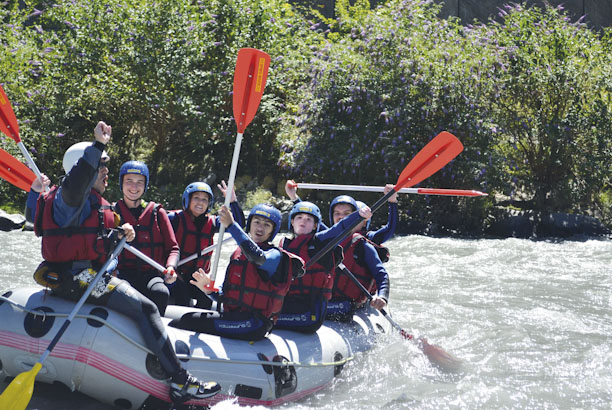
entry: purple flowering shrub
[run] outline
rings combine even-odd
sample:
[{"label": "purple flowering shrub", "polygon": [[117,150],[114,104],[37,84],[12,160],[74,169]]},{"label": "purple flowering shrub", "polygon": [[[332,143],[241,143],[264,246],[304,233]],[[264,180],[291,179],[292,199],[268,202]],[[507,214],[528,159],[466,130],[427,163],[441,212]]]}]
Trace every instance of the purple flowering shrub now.
[{"label": "purple flowering shrub", "polygon": [[[305,82],[312,43],[320,43],[322,34],[283,0],[258,0],[141,2],[110,0],[102,2],[64,1],[28,9],[17,9],[4,12],[3,41],[4,57],[2,63],[5,89],[10,96],[29,146],[36,146],[38,165],[56,181],[61,174],[61,157],[66,148],[75,142],[92,139],[92,130],[99,119],[113,125],[111,174],[115,175],[122,161],[136,158],[146,161],[152,173],[151,197],[178,207],[182,191],[189,182],[210,176],[209,182],[216,183],[228,178],[236,136],[232,107],[233,76],[237,52],[242,47],[260,48],[272,56],[267,87],[256,117],[246,130],[240,157],[239,173],[263,177],[275,170],[279,149],[275,139],[299,84]],[[118,185],[112,182],[110,197],[118,197]]]},{"label": "purple flowering shrub", "polygon": [[497,59],[491,70],[496,79],[486,97],[490,104],[490,118],[498,127],[496,150],[502,159],[498,171],[512,186],[515,199],[526,199],[531,210],[551,212],[593,212],[606,207],[600,194],[610,190],[610,159],[612,152],[612,107],[610,99],[612,78],[609,35],[599,37],[580,21],[571,22],[561,7],[541,9],[512,5],[500,10],[501,23],[492,23],[475,27],[471,35]]},{"label": "purple flowering shrub", "polygon": [[[514,204],[540,211],[574,211],[587,212],[606,208],[603,192],[610,189],[611,117],[610,112],[610,44],[608,36],[598,37],[579,22],[572,24],[560,9],[507,7],[500,11],[501,21],[462,28],[454,19],[443,20],[436,17],[439,7],[426,0],[395,0],[371,12],[345,4],[332,24],[328,43],[315,54],[310,83],[303,90],[304,96],[295,125],[296,132],[285,135],[289,148],[282,157],[282,164],[298,175],[316,182],[380,185],[394,182],[405,165],[438,131],[449,130],[463,142],[465,149],[453,162],[419,185],[445,188],[476,189],[519,201]],[[494,212],[495,201],[492,195],[487,198],[404,197],[404,222],[425,225],[425,231],[445,233],[478,233],[483,227],[482,221]]]},{"label": "purple flowering shrub", "polygon": [[[495,128],[487,119],[487,106],[482,100],[483,90],[491,80],[488,76],[491,57],[465,37],[462,27],[453,20],[441,20],[436,17],[439,7],[427,1],[392,1],[366,15],[350,8],[333,25],[329,43],[315,54],[310,85],[303,90],[304,98],[295,124],[299,137],[292,141],[294,150],[285,154],[285,165],[297,174],[316,182],[375,185],[394,183],[403,169],[422,147],[441,131],[447,130],[455,134],[467,148],[459,157],[419,185],[427,187],[474,189],[483,190],[500,189],[493,171],[498,159],[492,148]],[[408,195],[402,198],[402,208],[410,208],[410,216],[431,222],[437,217],[446,219],[444,225],[449,231],[458,229],[476,231],[481,227],[486,201],[447,197],[442,200]],[[375,196],[358,194],[363,198],[375,200]]]}]

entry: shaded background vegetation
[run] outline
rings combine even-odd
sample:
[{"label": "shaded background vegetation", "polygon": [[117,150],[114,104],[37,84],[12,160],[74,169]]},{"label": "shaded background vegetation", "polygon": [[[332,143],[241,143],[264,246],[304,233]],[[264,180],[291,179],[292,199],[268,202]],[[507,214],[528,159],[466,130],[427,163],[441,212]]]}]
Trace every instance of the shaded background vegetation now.
[{"label": "shaded background vegetation", "polygon": [[[237,175],[242,197],[260,187],[250,202],[276,195],[287,177],[310,182],[380,185],[393,182],[406,164],[438,131],[447,130],[457,135],[467,148],[457,159],[420,185],[444,188],[481,189],[492,195],[477,199],[405,196],[400,202],[404,230],[424,231],[435,225],[437,232],[481,234],[489,220],[509,208],[589,214],[611,224],[611,128],[612,46],[608,31],[595,34],[579,21],[571,21],[560,8],[526,8],[519,5],[507,6],[497,21],[465,27],[455,18],[439,19],[440,6],[425,0],[390,0],[371,10],[368,1],[336,1],[336,19],[330,21],[310,10],[301,10],[281,0],[111,1],[6,2],[0,13],[1,80],[20,122],[22,140],[30,147],[40,168],[56,181],[61,174],[61,156],[71,143],[89,139],[96,121],[103,119],[113,126],[111,175],[117,175],[121,162],[136,158],[146,161],[153,175],[150,198],[178,208],[183,187],[197,178],[213,184],[228,176],[235,136],[230,97],[235,57],[240,47],[256,47],[272,55],[267,87],[257,115],[245,134]],[[6,183],[0,183],[0,202],[26,197]],[[337,193],[303,191],[300,195],[324,204]],[[5,137],[0,145],[20,158],[14,142]],[[108,199],[118,199],[118,185],[113,181]],[[367,203],[378,196],[359,195]]]}]

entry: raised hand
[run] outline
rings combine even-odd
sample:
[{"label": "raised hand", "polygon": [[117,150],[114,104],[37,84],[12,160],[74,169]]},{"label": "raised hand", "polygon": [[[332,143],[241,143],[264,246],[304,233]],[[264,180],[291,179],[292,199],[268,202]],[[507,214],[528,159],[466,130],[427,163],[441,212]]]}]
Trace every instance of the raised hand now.
[{"label": "raised hand", "polygon": [[297,198],[297,183],[293,180],[287,180],[285,186],[285,191],[289,198],[294,202]]},{"label": "raised hand", "polygon": [[[222,179],[221,184],[217,184],[217,186],[222,193],[224,197],[226,197],[227,189],[227,185],[225,181],[223,180]],[[235,202],[238,200],[237,199],[234,187],[232,187],[232,194],[230,202]]]},{"label": "raised hand", "polygon": [[112,131],[112,127],[108,125],[102,121],[99,121],[94,130],[94,136],[96,141],[100,142],[105,145],[110,141]]},{"label": "raised hand", "polygon": [[[392,190],[396,186],[392,184],[386,184],[384,190],[384,194],[386,194]],[[388,200],[388,202],[393,203],[397,203],[397,192],[395,192],[395,194],[391,196]]]}]

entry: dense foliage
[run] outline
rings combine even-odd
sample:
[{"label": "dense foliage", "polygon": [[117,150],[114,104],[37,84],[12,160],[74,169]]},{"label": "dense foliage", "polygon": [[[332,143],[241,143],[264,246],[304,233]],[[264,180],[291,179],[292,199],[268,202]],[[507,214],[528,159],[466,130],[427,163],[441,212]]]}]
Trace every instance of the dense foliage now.
[{"label": "dense foliage", "polygon": [[123,160],[145,159],[152,173],[153,188],[161,189],[158,199],[177,205],[184,186],[191,181],[213,175],[210,182],[215,182],[214,173],[226,179],[236,134],[231,105],[233,70],[238,49],[248,47],[263,49],[273,56],[267,88],[255,121],[249,126],[242,150],[240,172],[248,174],[263,175],[273,172],[278,155],[275,140],[281,120],[298,84],[302,84],[310,53],[309,44],[315,48],[321,40],[309,23],[283,1],[209,0],[194,2],[175,0],[160,2],[145,0],[134,1],[111,0],[103,2],[63,1],[41,5],[38,1],[25,9],[19,1],[4,9],[2,32],[2,81],[22,126],[22,136],[35,151],[40,168],[54,176],[61,175],[60,160],[65,149],[74,142],[91,138],[93,128],[99,119],[113,125],[113,141],[110,149],[114,164],[110,174],[115,174]]},{"label": "dense foliage", "polygon": [[[192,180],[205,178],[211,184],[227,177],[235,136],[231,105],[231,85],[236,53],[240,47],[262,48],[272,56],[267,88],[256,118],[246,131],[238,173],[241,184],[253,179],[248,189],[261,185],[277,194],[276,186],[288,177],[313,182],[379,185],[393,182],[406,164],[437,133],[446,129],[459,137],[466,149],[456,160],[421,184],[425,186],[484,190],[528,210],[590,213],[612,224],[611,206],[612,102],[612,42],[608,33],[594,33],[580,22],[571,22],[561,8],[525,8],[519,5],[505,7],[496,20],[467,28],[454,19],[438,19],[439,7],[427,0],[390,0],[371,11],[368,1],[336,0],[336,20],[308,17],[283,0],[124,1],[86,2],[8,1],[0,11],[1,81],[15,109],[26,145],[31,148],[40,168],[58,180],[62,153],[71,143],[91,138],[91,130],[100,118],[113,125],[112,175],[125,159],[145,159],[153,173],[151,197],[177,207],[183,187]],[[405,229],[480,233],[497,206],[495,196],[477,199],[404,196],[400,208]],[[0,192],[2,203],[17,196],[17,190],[2,182]],[[335,193],[301,192],[322,203]],[[0,146],[20,157],[14,143],[4,138]],[[366,202],[378,198],[374,195],[358,195]],[[108,198],[118,198],[115,182]]]}]

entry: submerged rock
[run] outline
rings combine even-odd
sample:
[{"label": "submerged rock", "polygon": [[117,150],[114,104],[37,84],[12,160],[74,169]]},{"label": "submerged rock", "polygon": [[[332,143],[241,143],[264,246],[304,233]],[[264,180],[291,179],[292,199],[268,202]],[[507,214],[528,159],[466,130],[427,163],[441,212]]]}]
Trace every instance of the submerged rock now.
[{"label": "submerged rock", "polygon": [[23,215],[19,214],[9,214],[4,211],[0,209],[0,231],[9,231],[18,229],[22,229],[26,221],[26,219]]}]

